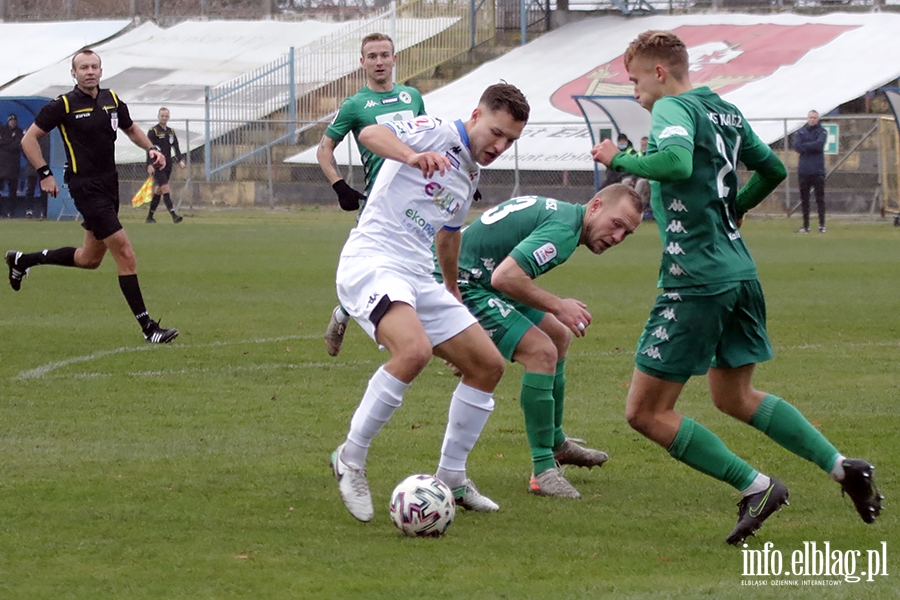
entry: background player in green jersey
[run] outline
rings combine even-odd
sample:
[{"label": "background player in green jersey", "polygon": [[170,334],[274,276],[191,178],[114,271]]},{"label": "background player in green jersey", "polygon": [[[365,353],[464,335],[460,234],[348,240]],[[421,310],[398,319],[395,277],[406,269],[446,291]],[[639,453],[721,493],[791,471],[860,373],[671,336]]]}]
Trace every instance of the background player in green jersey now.
[{"label": "background player in green jersey", "polygon": [[[372,33],[362,39],[360,64],[366,75],[366,84],[356,94],[345,99],[335,117],[320,141],[317,151],[317,161],[337,195],[341,208],[348,211],[361,210],[384,159],[372,152],[359,142],[359,132],[367,126],[392,121],[407,121],[425,113],[424,103],[420,94],[415,88],[393,83],[393,73],[396,57],[393,41],[389,36],[379,33]],[[365,174],[365,193],[361,193],[349,186],[340,174],[334,154],[336,148],[348,133],[352,133],[356,140]],[[335,356],[339,353],[349,318],[347,312],[339,305],[334,309],[325,334],[326,347],[329,355]]]},{"label": "background player in green jersey", "polygon": [[[587,467],[600,466],[609,459],[607,453],[581,447],[562,432],[564,404],[566,354],[573,336],[582,337],[592,318],[585,304],[573,298],[561,298],[537,286],[533,279],[565,262],[580,244],[597,255],[620,243],[641,223],[642,201],[629,186],[614,184],[603,189],[586,205],[577,205],[539,196],[518,197],[498,205],[470,224],[463,232],[459,258],[458,283],[463,302],[488,333],[503,356],[524,366],[520,399],[534,466],[529,490],[536,495],[579,498],[580,494],[561,474],[555,463]],[[434,276],[442,281],[439,270]]]},{"label": "background player in green jersey", "polygon": [[[594,159],[610,167],[652,180],[651,203],[663,243],[659,296],[638,343],[636,365],[627,400],[626,417],[632,427],[668,450],[675,459],[735,487],[742,495],[738,522],[726,541],[736,545],[758,529],[766,518],[788,502],[788,489],[779,481],[762,474],[728,449],[716,435],[673,409],[687,379],[707,373],[713,402],[723,412],[758,429],[791,452],[815,463],[840,483],[866,524],[874,522],[880,512],[882,496],[873,482],[873,466],[863,460],[846,458],[794,407],[782,399],[752,387],[755,365],[774,356],[766,332],[765,304],[754,263],[738,229],[744,214],[764,199],[787,176],[783,164],[754,133],[738,109],[704,87],[694,89],[690,81],[688,52],[682,40],[669,31],[647,31],[635,38],[623,58],[640,104],[652,113],[648,156],[624,155],[607,141],[592,148]],[[735,170],[739,161],[755,173],[740,190]]]}]

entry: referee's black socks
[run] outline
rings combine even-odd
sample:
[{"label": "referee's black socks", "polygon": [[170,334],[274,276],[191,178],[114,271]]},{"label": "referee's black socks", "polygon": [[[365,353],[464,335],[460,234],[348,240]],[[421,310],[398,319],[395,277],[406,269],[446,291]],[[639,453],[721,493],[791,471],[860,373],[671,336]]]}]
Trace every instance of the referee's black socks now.
[{"label": "referee's black socks", "polygon": [[135,317],[143,330],[145,331],[151,320],[147,312],[139,286],[137,273],[129,275],[120,275],[118,279],[120,287]]},{"label": "referee's black socks", "polygon": [[51,250],[47,249],[39,252],[24,254],[20,257],[17,263],[17,267],[23,269],[27,269],[37,265],[48,264],[69,267],[75,267],[75,256],[76,248],[72,247],[64,247]]}]

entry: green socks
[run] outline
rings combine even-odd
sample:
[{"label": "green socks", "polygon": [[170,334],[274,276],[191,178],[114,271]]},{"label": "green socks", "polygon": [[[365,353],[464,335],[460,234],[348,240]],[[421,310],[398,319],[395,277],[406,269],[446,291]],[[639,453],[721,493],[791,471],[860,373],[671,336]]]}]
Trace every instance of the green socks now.
[{"label": "green socks", "polygon": [[730,451],[716,435],[691,419],[684,416],[677,434],[668,451],[673,458],[705,474],[727,483],[740,492],[750,486],[758,474],[748,463]]},{"label": "green socks", "polygon": [[522,386],[520,400],[525,419],[525,425],[527,437],[531,450],[535,476],[555,466],[553,453],[554,441],[554,407],[555,375],[525,372],[522,379]]},{"label": "green socks", "polygon": [[554,439],[553,448],[557,448],[565,441],[566,437],[563,432],[562,427],[564,408],[564,401],[566,380],[565,375],[565,357],[557,362],[555,375],[552,393],[555,404],[554,409]]},{"label": "green socks", "polygon": [[770,394],[765,397],[750,421],[750,425],[764,433],[774,441],[791,452],[814,463],[830,474],[836,458],[840,455],[836,448],[814,427],[806,419],[799,411],[786,401]]}]

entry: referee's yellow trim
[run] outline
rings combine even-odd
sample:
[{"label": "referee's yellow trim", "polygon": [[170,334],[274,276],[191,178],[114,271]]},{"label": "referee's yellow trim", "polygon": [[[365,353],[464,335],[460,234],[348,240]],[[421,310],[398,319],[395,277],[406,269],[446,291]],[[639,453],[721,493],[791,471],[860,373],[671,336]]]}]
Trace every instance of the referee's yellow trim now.
[{"label": "referee's yellow trim", "polygon": [[77,164],[75,155],[71,144],[69,140],[65,126],[62,124],[60,124],[59,128],[67,148],[69,156],[71,160],[71,164],[72,172],[77,174]]},{"label": "referee's yellow trim", "polygon": [[61,97],[64,103],[65,107],[65,112],[68,114],[70,110],[69,104],[66,95],[62,95]]}]

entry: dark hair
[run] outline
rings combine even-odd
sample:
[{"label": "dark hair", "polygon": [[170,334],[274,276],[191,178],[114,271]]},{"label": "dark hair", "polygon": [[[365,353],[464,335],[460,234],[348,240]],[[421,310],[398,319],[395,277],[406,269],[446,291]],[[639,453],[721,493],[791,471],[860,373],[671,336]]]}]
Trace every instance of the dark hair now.
[{"label": "dark hair", "polygon": [[628,137],[625,133],[619,133],[617,137],[617,141],[626,141],[630,142],[629,138]]},{"label": "dark hair", "polygon": [[482,95],[479,101],[479,106],[483,106],[493,112],[503,110],[509,113],[515,121],[523,122],[527,122],[530,112],[530,107],[525,97],[518,88],[505,82],[492,85],[487,88]]},{"label": "dark hair", "polygon": [[391,53],[395,54],[394,43],[390,36],[380,33],[376,33],[367,34],[362,40],[360,50],[362,56],[365,56],[364,48],[367,43],[381,41],[386,41],[390,42],[391,46]]},{"label": "dark hair", "polygon": [[71,67],[74,71],[75,67],[75,58],[79,55],[83,54],[90,55],[96,55],[99,61],[100,57],[92,50],[88,48],[83,48],[75,53],[72,58],[71,63]]},{"label": "dark hair", "polygon": [[624,55],[626,70],[634,59],[646,59],[664,64],[675,79],[682,81],[688,79],[689,58],[685,44],[677,35],[669,31],[655,30],[649,30],[642,33],[630,43]]}]

